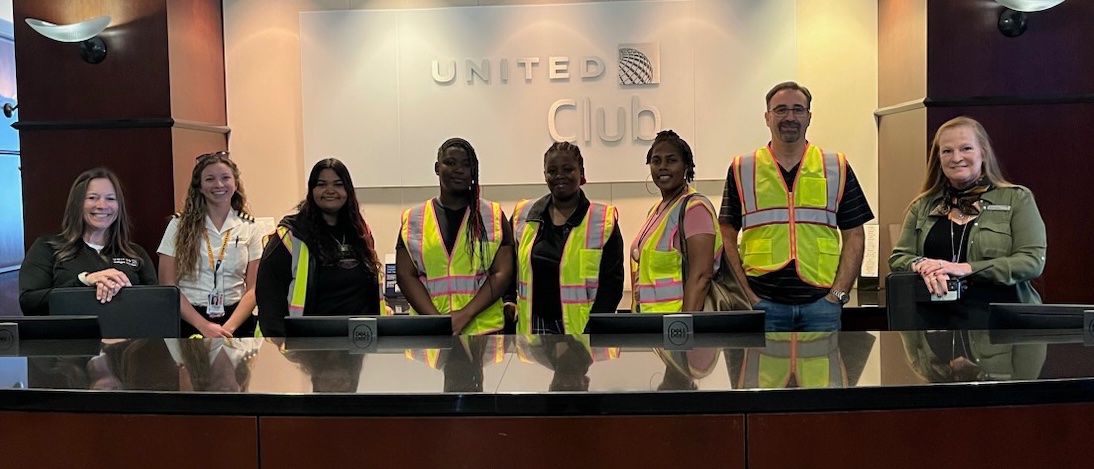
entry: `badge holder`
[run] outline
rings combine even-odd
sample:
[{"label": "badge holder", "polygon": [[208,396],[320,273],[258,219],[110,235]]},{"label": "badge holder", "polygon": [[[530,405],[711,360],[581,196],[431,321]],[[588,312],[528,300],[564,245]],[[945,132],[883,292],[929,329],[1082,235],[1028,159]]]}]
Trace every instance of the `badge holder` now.
[{"label": "badge holder", "polygon": [[222,318],[225,314],[224,299],[224,295],[220,287],[218,287],[218,278],[219,268],[221,265],[221,260],[216,261],[216,262],[213,274],[213,289],[208,295],[207,309],[206,312],[209,318]]},{"label": "badge holder", "polygon": [[693,348],[694,339],[693,316],[690,314],[667,314],[663,316],[663,348],[667,350],[689,350]]},{"label": "badge holder", "polygon": [[0,322],[0,356],[15,356],[19,354],[19,333],[18,324],[14,323],[10,323]]}]

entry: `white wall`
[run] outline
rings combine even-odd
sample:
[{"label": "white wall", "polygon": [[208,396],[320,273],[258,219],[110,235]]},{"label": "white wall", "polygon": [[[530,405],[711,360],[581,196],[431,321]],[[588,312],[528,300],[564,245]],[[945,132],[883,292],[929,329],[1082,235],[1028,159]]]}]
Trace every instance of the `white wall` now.
[{"label": "white wall", "polygon": [[[300,59],[301,41],[299,23],[300,12],[376,8],[423,8],[526,3],[574,3],[564,2],[441,0],[224,0],[224,21],[228,124],[232,130],[229,145],[235,159],[240,163],[253,210],[259,215],[279,217],[288,212],[303,196],[305,181]],[[814,119],[808,136],[828,150],[846,152],[873,207],[877,203],[877,134],[872,115],[877,106],[877,4],[875,0],[847,0],[836,2],[797,0],[796,15],[785,20],[797,24],[797,49],[786,58],[795,61],[798,72],[795,78],[814,92]],[[380,252],[393,252],[401,211],[437,194],[436,186],[394,189],[357,188],[367,219],[373,226]],[[612,203],[620,207],[621,227],[627,245],[639,229],[648,208],[658,201],[655,186],[641,183],[595,183],[584,187],[590,198]],[[522,198],[538,197],[547,191],[542,185],[504,185],[485,181],[484,196],[510,207]],[[763,96],[729,111],[763,121]],[[697,180],[697,188],[719,205],[723,180]],[[731,154],[719,159],[698,155],[699,164],[725,167]],[[756,134],[754,141],[740,143],[746,148],[762,146],[769,136]],[[748,40],[763,41],[762,35]]]}]

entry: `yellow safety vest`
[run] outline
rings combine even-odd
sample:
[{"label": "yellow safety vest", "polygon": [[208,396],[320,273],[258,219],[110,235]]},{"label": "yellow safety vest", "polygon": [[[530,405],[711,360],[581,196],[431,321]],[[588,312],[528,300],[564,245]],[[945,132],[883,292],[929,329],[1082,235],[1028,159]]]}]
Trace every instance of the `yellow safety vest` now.
[{"label": "yellow safety vest", "polygon": [[768,147],[759,148],[753,155],[736,156],[733,167],[739,195],[742,202],[742,236],[739,249],[745,271],[748,276],[759,276],[782,269],[792,260],[797,260],[796,266],[799,277],[805,282],[820,287],[831,287],[838,266],[840,253],[840,235],[837,223],[837,211],[845,183],[846,159],[842,153],[823,153],[819,147],[809,144],[801,161],[793,193],[787,188],[778,163]]},{"label": "yellow safety vest", "polygon": [[785,333],[781,332],[771,332],[766,334],[766,346],[762,349],[747,349],[738,385],[742,388],[786,388],[793,377],[798,387],[807,388],[846,387],[847,382],[846,373],[838,346],[838,335],[830,332]]},{"label": "yellow safety vest", "polygon": [[[634,285],[635,305],[640,313],[677,313],[683,310],[684,284],[682,268],[683,255],[671,244],[677,236],[680,212],[683,208],[680,203],[685,198],[681,195],[672,205],[658,227],[649,233],[649,237],[641,249],[639,260],[636,264],[632,259],[631,268]],[[688,205],[705,204],[712,217],[713,226],[718,227],[717,218],[711,202],[706,197],[689,187],[686,194],[696,194],[689,199]],[[715,229],[714,255],[717,260],[723,248],[723,241],[719,230]],[[656,205],[648,213],[647,223],[656,216]]]},{"label": "yellow safety vest", "polygon": [[[294,317],[302,316],[304,309],[309,283],[309,274],[313,263],[308,246],[300,239],[295,236],[287,227],[278,226],[276,230],[277,235],[291,256],[291,278],[287,295],[289,311],[289,316]],[[384,279],[382,271],[376,271],[380,301],[379,310],[381,315],[388,315],[384,293]]]},{"label": "yellow safety vest", "polygon": [[[470,258],[467,247],[468,211],[464,213],[451,254],[447,251],[436,215],[433,198],[423,204],[403,212],[401,238],[417,270],[419,278],[430,294],[432,302],[440,314],[448,314],[467,305],[484,284],[489,276],[489,270],[502,241],[502,226],[503,218],[500,204],[480,199],[480,221],[484,227],[483,242],[475,246],[476,254],[474,259]],[[464,334],[479,335],[501,330],[505,326],[501,298],[475,316],[464,330]]]},{"label": "yellow safety vest", "polygon": [[[573,334],[583,333],[598,290],[599,272],[604,245],[617,223],[617,212],[615,207],[592,201],[581,224],[571,229],[565,243],[559,267],[559,281],[564,333]],[[514,236],[517,241],[518,263],[518,313],[517,334],[530,334],[532,313],[532,249],[536,235],[541,227],[541,219],[528,220],[535,206],[546,207],[545,197],[535,204],[526,199],[518,203],[514,211]]]}]

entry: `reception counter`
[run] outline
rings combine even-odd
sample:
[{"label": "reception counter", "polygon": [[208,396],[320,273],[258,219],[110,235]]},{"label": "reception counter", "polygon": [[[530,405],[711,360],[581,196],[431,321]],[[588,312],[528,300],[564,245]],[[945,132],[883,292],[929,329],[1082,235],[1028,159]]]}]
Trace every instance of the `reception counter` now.
[{"label": "reception counter", "polygon": [[810,333],[711,336],[690,350],[666,350],[658,337],[574,336],[382,339],[369,350],[358,349],[346,339],[145,340],[26,342],[12,356],[0,357],[0,446],[5,467],[436,467],[922,467],[930,464],[979,467],[1089,467],[1081,449],[1094,437],[1094,348],[1083,347],[1081,333],[941,331]]}]

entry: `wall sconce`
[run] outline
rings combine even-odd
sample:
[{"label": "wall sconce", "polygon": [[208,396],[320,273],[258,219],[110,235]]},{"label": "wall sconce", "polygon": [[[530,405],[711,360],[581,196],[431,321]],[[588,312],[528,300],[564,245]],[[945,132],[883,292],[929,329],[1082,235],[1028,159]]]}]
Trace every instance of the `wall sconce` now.
[{"label": "wall sconce", "polygon": [[104,41],[98,35],[110,24],[111,18],[107,16],[101,16],[86,21],[65,25],[58,25],[38,19],[29,18],[25,20],[29,26],[40,34],[50,39],[61,42],[72,42],[79,43],[81,57],[88,63],[95,64],[102,62],[106,57],[107,49]]},{"label": "wall sconce", "polygon": [[997,25],[1002,34],[1008,37],[1016,37],[1024,33],[1027,28],[1027,17],[1026,13],[1040,11],[1048,9],[1058,5],[1065,0],[994,0],[1005,7],[1000,16]]},{"label": "wall sconce", "polygon": [[18,104],[13,105],[12,103],[5,103],[2,107],[2,111],[3,115],[7,118],[12,118],[14,114],[18,107]]}]

